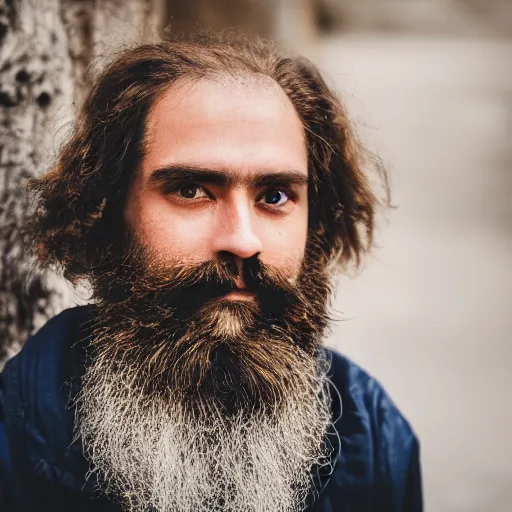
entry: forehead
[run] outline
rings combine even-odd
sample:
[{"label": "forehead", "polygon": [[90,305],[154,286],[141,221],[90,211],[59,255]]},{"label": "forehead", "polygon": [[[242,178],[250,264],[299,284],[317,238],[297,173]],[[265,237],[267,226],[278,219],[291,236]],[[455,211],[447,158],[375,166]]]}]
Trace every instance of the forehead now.
[{"label": "forehead", "polygon": [[170,87],[155,104],[148,115],[145,134],[146,154],[143,164],[143,173],[165,165],[182,164],[222,170],[244,171],[251,173],[259,170],[290,169],[299,170],[307,174],[307,152],[303,127],[296,111],[290,100],[277,83],[270,79],[252,78],[216,80],[203,79],[195,82],[181,82]]}]

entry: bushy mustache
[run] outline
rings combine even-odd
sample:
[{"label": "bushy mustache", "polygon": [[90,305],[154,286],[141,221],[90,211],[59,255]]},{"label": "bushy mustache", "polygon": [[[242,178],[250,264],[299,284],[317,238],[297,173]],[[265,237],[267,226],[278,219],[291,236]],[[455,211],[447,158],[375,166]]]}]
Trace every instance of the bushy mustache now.
[{"label": "bushy mustache", "polygon": [[109,307],[137,308],[132,314],[139,315],[145,310],[144,304],[148,305],[148,311],[152,309],[155,303],[160,304],[159,313],[165,317],[172,315],[175,320],[188,320],[207,303],[211,303],[237,289],[236,279],[242,277],[246,287],[245,291],[252,292],[257,300],[262,318],[271,323],[283,317],[287,305],[293,305],[302,310],[301,315],[313,315],[311,320],[325,327],[329,321],[321,316],[315,315],[316,311],[325,310],[325,302],[332,293],[330,278],[325,274],[325,266],[320,260],[317,248],[318,242],[313,238],[309,239],[298,275],[293,279],[279,267],[264,263],[258,255],[243,260],[240,276],[233,255],[225,254],[211,260],[196,262],[193,258],[182,260],[161,257],[150,251],[134,233],[126,230],[123,235],[103,257],[102,262],[94,271],[92,281],[95,302]]},{"label": "bushy mustache", "polygon": [[[158,302],[170,310],[176,319],[185,319],[198,311],[205,303],[217,300],[238,289],[236,282],[238,270],[233,259],[218,259],[195,263],[179,261],[171,261],[164,264],[156,263],[154,258],[150,258],[138,248],[131,251],[128,264],[112,266],[101,274],[96,281],[97,296],[101,302],[126,306],[133,302]],[[246,286],[244,291],[253,293],[262,307],[262,315],[269,315],[269,320],[283,314],[283,307],[287,302],[307,299],[302,296],[300,289],[283,273],[265,264],[256,255],[243,261],[242,277]]]}]

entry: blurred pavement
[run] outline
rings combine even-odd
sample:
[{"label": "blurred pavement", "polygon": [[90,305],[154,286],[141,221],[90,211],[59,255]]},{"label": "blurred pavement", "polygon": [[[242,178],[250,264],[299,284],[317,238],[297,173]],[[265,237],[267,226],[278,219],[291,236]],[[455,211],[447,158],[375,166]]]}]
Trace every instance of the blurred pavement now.
[{"label": "blurred pavement", "polygon": [[426,511],[435,512],[510,512],[512,508],[512,418],[510,393],[512,389],[512,347],[510,343],[512,328],[512,89],[511,42],[486,39],[451,39],[435,37],[354,35],[321,40],[311,56],[343,96],[362,136],[384,159],[391,171],[393,201],[399,208],[389,214],[389,224],[380,230],[378,240],[381,248],[374,252],[362,274],[355,279],[341,278],[336,298],[337,316],[345,319],[335,325],[327,343],[355,360],[382,383],[418,433],[421,443]]}]

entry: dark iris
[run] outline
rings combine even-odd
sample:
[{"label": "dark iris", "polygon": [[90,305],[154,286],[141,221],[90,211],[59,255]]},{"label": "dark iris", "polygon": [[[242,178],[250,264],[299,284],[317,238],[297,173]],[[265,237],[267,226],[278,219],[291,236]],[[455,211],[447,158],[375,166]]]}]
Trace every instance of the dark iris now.
[{"label": "dark iris", "polygon": [[[266,198],[273,198],[268,201],[272,204],[275,204],[279,202],[281,198],[280,195],[283,192],[279,191],[273,191],[275,192],[270,192],[266,194]],[[275,201],[272,200],[275,199]]]},{"label": "dark iris", "polygon": [[[199,186],[191,184],[193,185],[185,185],[180,188],[179,191],[181,196],[188,198],[194,198],[196,192]],[[187,193],[191,193],[188,196]],[[182,192],[185,191],[185,193]]]}]

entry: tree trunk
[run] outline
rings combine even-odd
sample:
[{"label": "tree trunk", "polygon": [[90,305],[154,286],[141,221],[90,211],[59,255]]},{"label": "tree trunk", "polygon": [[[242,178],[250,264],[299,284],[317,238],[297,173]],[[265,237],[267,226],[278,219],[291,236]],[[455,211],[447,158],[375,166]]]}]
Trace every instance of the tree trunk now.
[{"label": "tree trunk", "polygon": [[24,186],[26,179],[46,170],[55,159],[63,134],[73,117],[72,107],[87,87],[95,73],[87,73],[89,66],[111,52],[113,48],[150,38],[159,30],[162,17],[162,0],[0,0],[0,370],[3,362],[18,351],[28,336],[50,317],[77,302],[70,285],[62,278],[52,273],[42,273],[28,258],[23,248],[20,233],[27,207],[27,199]]}]

